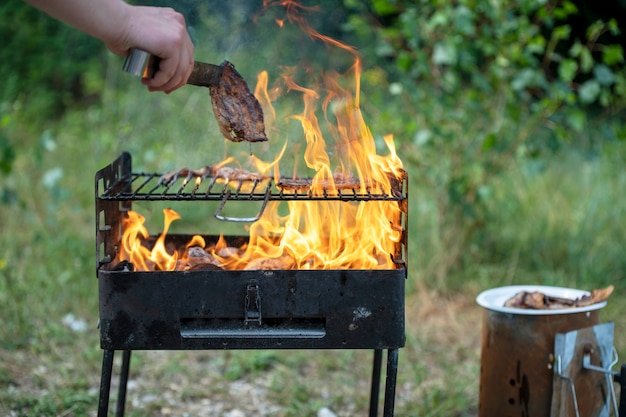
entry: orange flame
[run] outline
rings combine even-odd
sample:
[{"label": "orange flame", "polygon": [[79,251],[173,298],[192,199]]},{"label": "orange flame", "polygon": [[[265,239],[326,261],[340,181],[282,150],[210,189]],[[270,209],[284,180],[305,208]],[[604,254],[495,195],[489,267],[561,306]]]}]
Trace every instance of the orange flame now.
[{"label": "orange flame", "polygon": [[[177,269],[179,259],[184,259],[182,255],[175,249],[170,254],[166,248],[165,241],[167,233],[172,222],[181,218],[173,209],[164,209],[164,229],[150,250],[143,244],[147,244],[150,235],[147,229],[144,225],[145,221],[145,217],[133,211],[127,211],[127,217],[123,219],[123,234],[121,242],[120,260],[125,260],[134,264],[135,270],[140,271],[160,270],[163,271],[172,271]],[[204,239],[200,236],[196,235],[187,243],[186,248],[194,246],[205,247]]]},{"label": "orange flame", "polygon": [[[269,202],[261,218],[250,226],[248,244],[238,250],[228,250],[223,239],[206,250],[225,269],[391,269],[395,267],[392,257],[402,239],[402,211],[399,203],[391,201],[358,201],[354,202],[318,200],[306,201]],[[358,180],[359,193],[384,193],[396,187],[398,179],[403,176],[402,163],[396,152],[392,135],[383,138],[389,152],[386,156],[377,155],[375,139],[363,118],[360,108],[360,92],[361,58],[354,48],[323,35],[313,29],[303,17],[302,11],[313,10],[291,0],[264,0],[265,9],[279,5],[284,7],[287,13],[287,21],[299,25],[311,38],[342,49],[354,56],[354,63],[345,74],[327,72],[321,79],[322,84],[310,87],[298,84],[290,74],[284,74],[281,79],[288,91],[302,94],[303,112],[287,117],[300,123],[307,146],[303,156],[306,166],[315,172],[309,194],[321,197],[325,193],[337,193],[345,179]],[[178,259],[185,256],[175,253],[168,256],[162,243],[170,223],[177,215],[167,214],[164,229],[151,252],[135,241],[148,238],[141,216],[129,213],[129,221],[124,226],[123,248],[133,255],[129,260],[137,265],[145,266],[147,258],[158,269],[175,268]],[[258,78],[255,95],[263,107],[269,125],[278,121],[272,102],[276,100],[279,89],[270,90],[267,72],[262,72]],[[280,180],[280,161],[287,147],[286,141],[279,155],[271,164],[251,156],[251,161],[259,172],[267,173],[273,168],[274,181]],[[334,149],[329,150],[324,131],[332,136]],[[280,215],[279,204],[287,204],[287,215]],[[323,114],[321,121],[316,115],[320,108]],[[344,87],[347,79],[352,85],[351,89]],[[140,259],[135,259],[135,252],[140,253]],[[226,159],[221,165],[232,162]],[[285,22],[277,19],[280,26]]]}]

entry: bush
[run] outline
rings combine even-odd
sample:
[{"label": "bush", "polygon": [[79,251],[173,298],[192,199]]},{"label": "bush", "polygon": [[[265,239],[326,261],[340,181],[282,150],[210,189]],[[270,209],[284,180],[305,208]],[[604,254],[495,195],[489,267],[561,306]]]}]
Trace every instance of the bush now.
[{"label": "bush", "polygon": [[463,0],[451,3],[444,1],[424,1],[420,2],[379,0],[374,2],[370,15],[353,14],[349,27],[358,31],[370,26],[372,17],[379,21],[377,52],[379,56],[392,59],[401,70],[417,82],[433,84],[445,92],[453,93],[460,88],[469,88],[488,93],[504,88],[510,89],[512,100],[546,99],[559,101],[565,104],[594,104],[604,107],[622,105],[626,96],[626,75],[624,67],[624,53],[616,18],[592,21],[584,30],[573,30],[574,21],[579,26],[580,11],[574,3],[569,1],[548,2],[532,0],[493,3],[485,0]]},{"label": "bush", "polygon": [[358,35],[372,37],[371,46],[362,50],[372,61],[387,62],[390,68],[390,88],[398,97],[400,104],[384,110],[390,120],[401,119],[394,125],[403,127],[398,136],[405,162],[418,165],[422,176],[411,182],[425,185],[437,207],[441,247],[446,249],[449,259],[440,263],[446,266],[441,274],[472,259],[470,246],[483,244],[485,225],[492,216],[489,206],[494,180],[521,158],[537,158],[576,142],[582,151],[597,149],[602,141],[624,139],[623,114],[626,101],[626,71],[620,27],[617,19],[597,20],[581,25],[581,10],[571,1],[509,0],[495,3],[487,0],[432,1],[376,0],[366,6],[361,2],[345,0],[344,4],[354,10],[344,28]]},{"label": "bush", "polygon": [[3,47],[0,51],[0,77],[3,81],[3,88],[0,97],[0,102],[9,103],[14,111],[18,109],[23,112],[39,118],[61,114],[66,107],[77,100],[98,92],[102,85],[90,86],[85,83],[86,75],[92,70],[104,75],[105,50],[100,42],[49,17],[20,0],[7,0],[0,3],[0,36],[4,41]]}]

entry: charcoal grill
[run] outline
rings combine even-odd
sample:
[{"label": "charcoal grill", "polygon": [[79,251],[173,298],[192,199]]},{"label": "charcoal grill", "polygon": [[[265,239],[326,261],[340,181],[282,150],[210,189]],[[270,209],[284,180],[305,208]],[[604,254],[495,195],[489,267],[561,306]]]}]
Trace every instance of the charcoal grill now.
[{"label": "charcoal grill", "polygon": [[[98,417],[107,416],[115,351],[123,351],[116,415],[123,416],[131,354],[132,350],[268,349],[373,349],[373,364],[370,396],[369,417],[377,416],[383,353],[387,349],[386,376],[383,410],[384,417],[393,416],[399,348],[405,345],[404,297],[406,276],[408,181],[406,176],[392,185],[392,189],[379,192],[353,190],[315,195],[309,192],[279,190],[269,178],[228,182],[209,177],[198,183],[182,178],[166,185],[161,182],[162,174],[133,173],[130,153],[123,153],[109,165],[97,172],[95,177],[96,207],[97,274],[99,285],[100,340],[103,356]],[[121,267],[116,261],[120,244],[122,220],[134,201],[219,201],[215,217],[225,220],[254,222],[270,200],[314,201],[321,199],[343,201],[387,201],[401,208],[402,238],[391,255],[395,268],[382,270],[271,270],[235,271],[220,270],[135,272]],[[252,218],[232,218],[223,215],[223,207],[230,201],[257,201],[262,205],[259,214]],[[189,236],[172,234],[167,237],[170,245],[188,242]],[[235,246],[248,239],[243,236],[225,236]],[[206,242],[216,241],[218,236],[204,235]]]}]

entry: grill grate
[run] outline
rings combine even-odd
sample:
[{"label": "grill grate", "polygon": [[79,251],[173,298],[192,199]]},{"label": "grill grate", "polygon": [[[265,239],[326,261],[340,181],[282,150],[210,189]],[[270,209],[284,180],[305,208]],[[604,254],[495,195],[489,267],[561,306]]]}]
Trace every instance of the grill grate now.
[{"label": "grill grate", "polygon": [[[397,250],[392,256],[395,264],[404,265],[407,253],[408,207],[408,178],[405,172],[399,180],[394,178],[390,179],[390,186],[382,192],[373,192],[367,189],[363,192],[359,189],[337,189],[334,193],[329,191],[316,195],[309,191],[279,189],[270,177],[261,177],[249,180],[227,180],[223,178],[207,176],[201,177],[199,183],[191,176],[180,177],[166,184],[162,181],[163,175],[156,173],[132,173],[132,156],[125,151],[116,160],[96,173],[95,180],[96,202],[97,268],[113,260],[117,251],[117,243],[121,237],[122,212],[131,209],[132,201],[219,201],[214,217],[220,220],[234,222],[254,222],[260,219],[269,201],[318,201],[322,200],[348,202],[375,201],[396,203],[403,213],[401,219],[402,237]],[[252,217],[232,217],[223,215],[222,210],[228,201],[260,201],[259,213]]]},{"label": "grill grate", "polygon": [[[238,200],[247,201],[305,200],[316,201],[322,200],[337,201],[404,201],[407,191],[406,172],[401,180],[390,179],[391,186],[383,187],[378,184],[374,187],[338,189],[334,190],[325,190],[319,194],[307,189],[285,189],[278,187],[272,179],[268,177],[245,180],[211,176],[207,176],[195,178],[191,174],[184,177],[180,177],[170,183],[162,182],[163,174],[157,173],[133,173],[117,170],[118,175],[99,193],[98,198],[103,200],[126,201],[187,201],[191,200],[206,201]],[[118,160],[122,165],[126,164],[130,165],[130,154],[124,153]]]}]

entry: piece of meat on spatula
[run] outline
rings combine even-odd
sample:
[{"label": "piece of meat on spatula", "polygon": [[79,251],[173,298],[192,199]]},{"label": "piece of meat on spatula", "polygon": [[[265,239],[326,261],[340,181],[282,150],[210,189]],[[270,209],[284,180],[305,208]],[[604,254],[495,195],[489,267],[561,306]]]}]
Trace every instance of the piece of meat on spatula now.
[{"label": "piece of meat on spatula", "polygon": [[230,62],[225,61],[220,65],[223,69],[219,83],[209,86],[214,114],[221,132],[227,139],[236,142],[246,141],[251,142],[268,141],[265,131],[263,112],[261,106],[248,87],[246,83]]}]

